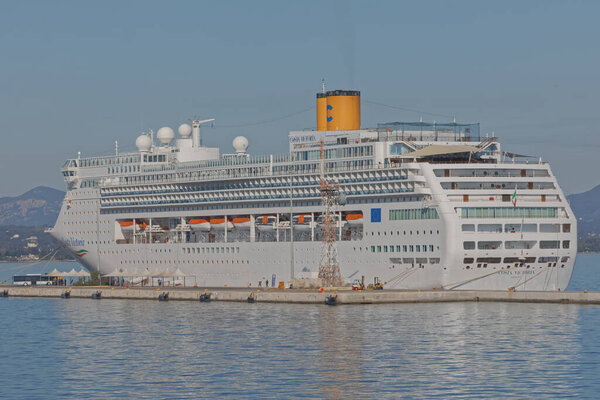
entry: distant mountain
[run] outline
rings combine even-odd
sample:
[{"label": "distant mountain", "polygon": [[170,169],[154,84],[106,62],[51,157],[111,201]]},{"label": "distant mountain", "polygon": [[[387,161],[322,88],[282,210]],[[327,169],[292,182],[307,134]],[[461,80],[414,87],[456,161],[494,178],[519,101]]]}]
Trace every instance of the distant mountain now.
[{"label": "distant mountain", "polygon": [[600,234],[600,184],[587,192],[566,196],[578,221],[578,234],[582,236],[590,234]]},{"label": "distant mountain", "polygon": [[0,226],[12,225],[17,226],[53,226],[60,211],[65,194],[65,192],[44,186],[39,186],[17,197],[6,197],[0,198]]}]

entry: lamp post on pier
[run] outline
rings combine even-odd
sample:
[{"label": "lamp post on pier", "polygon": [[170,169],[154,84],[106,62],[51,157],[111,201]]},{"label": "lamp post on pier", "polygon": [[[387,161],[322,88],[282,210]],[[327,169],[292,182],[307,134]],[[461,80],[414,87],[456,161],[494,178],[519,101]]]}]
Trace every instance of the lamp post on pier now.
[{"label": "lamp post on pier", "polygon": [[290,190],[290,214],[289,218],[290,222],[290,266],[291,278],[289,279],[294,279],[295,276],[294,271],[294,243],[293,220],[293,173],[292,171],[293,165],[291,165],[290,168],[289,184]]}]

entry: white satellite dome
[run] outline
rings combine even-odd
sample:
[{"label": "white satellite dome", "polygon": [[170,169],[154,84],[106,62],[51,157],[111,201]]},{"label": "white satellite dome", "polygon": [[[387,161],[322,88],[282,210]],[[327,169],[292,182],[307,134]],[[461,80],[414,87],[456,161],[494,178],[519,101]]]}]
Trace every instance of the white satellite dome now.
[{"label": "white satellite dome", "polygon": [[157,132],[157,138],[161,144],[166,146],[171,143],[175,136],[173,129],[169,127],[161,127]]},{"label": "white satellite dome", "polygon": [[179,135],[184,139],[189,138],[192,132],[192,127],[188,124],[184,124],[186,123],[179,125],[178,131]]},{"label": "white satellite dome", "polygon": [[148,152],[152,146],[152,142],[151,138],[147,135],[145,134],[141,134],[136,140],[136,146],[140,152]]},{"label": "white satellite dome", "polygon": [[246,137],[242,136],[238,136],[233,140],[232,144],[236,152],[236,153],[241,154],[245,153],[248,147],[248,140]]}]

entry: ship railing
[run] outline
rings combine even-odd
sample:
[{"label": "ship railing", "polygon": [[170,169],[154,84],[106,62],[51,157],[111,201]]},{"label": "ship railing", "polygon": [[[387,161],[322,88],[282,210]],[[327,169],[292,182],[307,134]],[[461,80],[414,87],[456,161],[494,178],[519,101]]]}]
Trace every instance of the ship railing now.
[{"label": "ship railing", "polygon": [[[299,170],[295,169],[251,172],[237,169],[219,169],[207,171],[184,171],[173,169],[173,173],[169,176],[165,178],[159,178],[143,173],[136,175],[130,175],[126,177],[108,177],[101,180],[100,187],[111,187],[173,183],[182,183],[202,181],[215,181],[229,179],[252,178],[261,179],[273,177],[277,177],[307,175],[313,175],[318,174],[318,168],[310,168],[312,169]],[[328,175],[339,173],[352,172],[360,172],[381,171],[395,169],[403,167],[401,163],[395,163],[391,164],[379,164],[356,166],[346,166],[326,167],[324,172]],[[301,164],[290,164],[290,167],[298,168]],[[138,180],[129,180],[135,177],[149,178]],[[268,168],[268,165],[263,165],[259,168]],[[328,162],[337,162],[334,160],[328,160]],[[160,170],[155,172],[168,172]]]},{"label": "ship railing", "polygon": [[[264,195],[237,197],[230,196],[208,197],[197,199],[172,199],[168,200],[159,198],[150,200],[144,199],[137,199],[126,201],[111,202],[104,199],[101,203],[101,208],[127,207],[138,206],[146,206],[182,204],[198,204],[214,202],[235,201],[240,202],[289,199],[289,194],[282,193],[274,195]],[[381,195],[401,193],[414,193],[415,191],[409,187],[396,190],[377,190],[373,189],[367,190],[345,191],[346,196],[365,196],[378,194]],[[321,197],[319,193],[307,193],[303,194],[294,194],[292,199],[317,199]]]},{"label": "ship railing", "polygon": [[194,161],[176,164],[148,165],[144,165],[143,172],[174,171],[182,171],[190,169],[205,168],[215,168],[233,166],[246,166],[251,167],[255,165],[268,165],[272,163],[276,163],[291,162],[290,154],[274,154],[272,155],[262,155],[238,157],[228,157],[215,160]]},{"label": "ship railing", "polygon": [[[257,189],[262,190],[266,189],[287,188],[290,186],[290,179],[293,187],[298,188],[304,187],[309,188],[319,184],[319,180],[318,175],[305,176],[306,179],[297,179],[296,177],[288,175],[285,179],[278,179],[271,177],[267,177],[261,182],[253,182],[233,183],[218,187],[204,186],[184,186],[177,184],[171,188],[152,185],[147,186],[143,189],[137,188],[134,190],[119,190],[101,191],[101,197],[112,197],[133,195],[179,193],[199,193],[226,190],[230,191],[243,190],[247,191]],[[375,174],[365,171],[358,174],[353,174],[352,176],[335,174],[328,175],[327,179],[343,185],[361,185],[373,183],[381,183],[403,181],[421,176],[420,174],[407,174],[395,172],[387,172],[383,171]],[[193,185],[199,182],[194,180]]]}]

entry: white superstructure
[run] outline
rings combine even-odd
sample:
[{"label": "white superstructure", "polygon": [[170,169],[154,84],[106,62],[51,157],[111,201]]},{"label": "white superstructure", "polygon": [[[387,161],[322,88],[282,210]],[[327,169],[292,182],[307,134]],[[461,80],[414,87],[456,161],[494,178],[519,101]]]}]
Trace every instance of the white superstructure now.
[{"label": "white superstructure", "polygon": [[576,220],[547,162],[503,152],[496,137],[480,138],[478,124],[389,123],[370,129],[343,131],[301,131],[289,133],[289,154],[253,156],[247,153],[248,139],[235,137],[233,154],[220,154],[219,149],[202,146],[199,129],[204,120],[178,127],[179,139],[171,128],[158,129],[155,142],[152,133],[140,135],[135,142],[140,151],[103,157],[69,159],[62,168],[69,189],[52,235],[65,244],[87,269],[108,273],[115,269],[159,272],[178,268],[200,286],[256,286],[259,281],[288,281],[293,277],[316,277],[321,253],[321,216],[323,209],[319,189],[320,148],[322,144],[326,179],[337,182],[347,201],[337,207],[338,255],[342,276],[347,280],[381,278],[386,288],[431,289],[564,290],[569,283],[577,251]]}]

